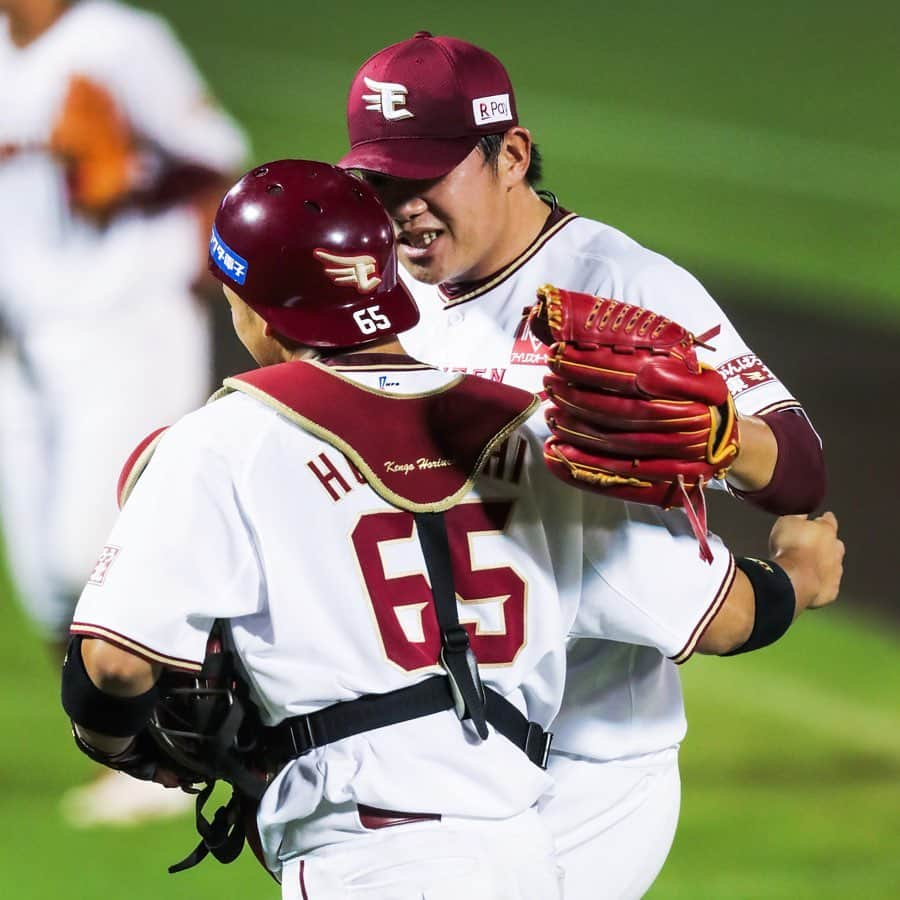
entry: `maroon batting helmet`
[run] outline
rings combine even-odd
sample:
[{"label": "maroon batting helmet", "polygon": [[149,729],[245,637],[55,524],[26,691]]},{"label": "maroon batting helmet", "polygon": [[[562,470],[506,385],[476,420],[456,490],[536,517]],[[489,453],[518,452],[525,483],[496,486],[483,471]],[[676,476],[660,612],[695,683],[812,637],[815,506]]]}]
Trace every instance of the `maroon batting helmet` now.
[{"label": "maroon batting helmet", "polygon": [[283,337],[313,347],[353,347],[406,331],[418,322],[419,312],[404,285],[398,279],[395,241],[391,220],[373,191],[366,184],[333,165],[305,160],[280,160],[257,167],[243,176],[226,194],[216,214],[209,246],[209,271],[230,288]]}]

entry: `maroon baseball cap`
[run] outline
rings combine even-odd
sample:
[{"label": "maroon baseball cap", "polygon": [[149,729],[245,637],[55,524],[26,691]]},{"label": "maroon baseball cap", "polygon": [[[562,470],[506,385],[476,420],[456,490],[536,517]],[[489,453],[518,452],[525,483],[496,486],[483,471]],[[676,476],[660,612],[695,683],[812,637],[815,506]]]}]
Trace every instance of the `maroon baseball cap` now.
[{"label": "maroon baseball cap", "polygon": [[409,39],[383,49],[368,59],[357,72],[349,92],[347,114],[351,150],[338,163],[345,168],[358,168],[406,179],[440,178],[461,162],[485,134],[500,133],[519,123],[511,80],[501,62],[489,52],[464,41],[420,31]]}]

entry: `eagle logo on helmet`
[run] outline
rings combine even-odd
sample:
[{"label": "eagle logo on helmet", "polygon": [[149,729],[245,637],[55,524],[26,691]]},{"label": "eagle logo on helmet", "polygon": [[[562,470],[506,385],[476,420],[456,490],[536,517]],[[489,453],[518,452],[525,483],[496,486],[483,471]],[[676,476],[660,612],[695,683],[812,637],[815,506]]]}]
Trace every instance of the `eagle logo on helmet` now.
[{"label": "eagle logo on helmet", "polygon": [[326,275],[339,286],[353,286],[360,294],[369,294],[381,283],[382,279],[378,274],[376,261],[374,257],[369,255],[343,256],[332,254],[318,248],[314,252],[315,257],[323,263]]}]

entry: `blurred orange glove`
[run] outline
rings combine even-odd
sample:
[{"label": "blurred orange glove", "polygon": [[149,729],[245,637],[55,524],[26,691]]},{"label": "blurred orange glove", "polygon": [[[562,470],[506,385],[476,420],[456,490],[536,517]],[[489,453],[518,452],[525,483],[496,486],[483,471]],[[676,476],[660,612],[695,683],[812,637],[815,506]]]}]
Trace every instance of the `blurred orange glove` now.
[{"label": "blurred orange glove", "polygon": [[72,203],[87,212],[100,216],[114,207],[131,190],[137,171],[137,157],[132,134],[127,122],[108,90],[99,84],[82,75],[73,75],[50,139],[50,150],[64,160]]}]

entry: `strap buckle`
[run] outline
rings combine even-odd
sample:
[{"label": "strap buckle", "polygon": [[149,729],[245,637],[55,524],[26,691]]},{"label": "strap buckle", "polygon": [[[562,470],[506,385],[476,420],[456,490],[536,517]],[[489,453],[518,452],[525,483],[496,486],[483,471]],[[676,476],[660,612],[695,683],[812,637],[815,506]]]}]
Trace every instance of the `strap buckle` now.
[{"label": "strap buckle", "polygon": [[441,631],[442,642],[445,649],[451,653],[458,653],[469,651],[470,647],[470,642],[468,633],[462,625],[457,625]]},{"label": "strap buckle", "polygon": [[[298,757],[309,752],[317,746],[313,733],[311,719],[309,715],[298,716],[292,721],[288,730],[291,745],[292,757]],[[297,730],[303,728],[302,732]]]},{"label": "strap buckle", "polygon": [[479,672],[476,658],[468,643],[467,634],[464,651],[454,650],[445,645],[441,650],[440,661],[449,681],[454,711],[461,721],[468,716],[472,721],[480,737],[485,740],[488,736],[485,714],[485,691]]},{"label": "strap buckle", "polygon": [[553,732],[545,731],[537,722],[529,721],[524,744],[522,748],[530,760],[543,769],[547,769],[547,762],[553,737]]}]

